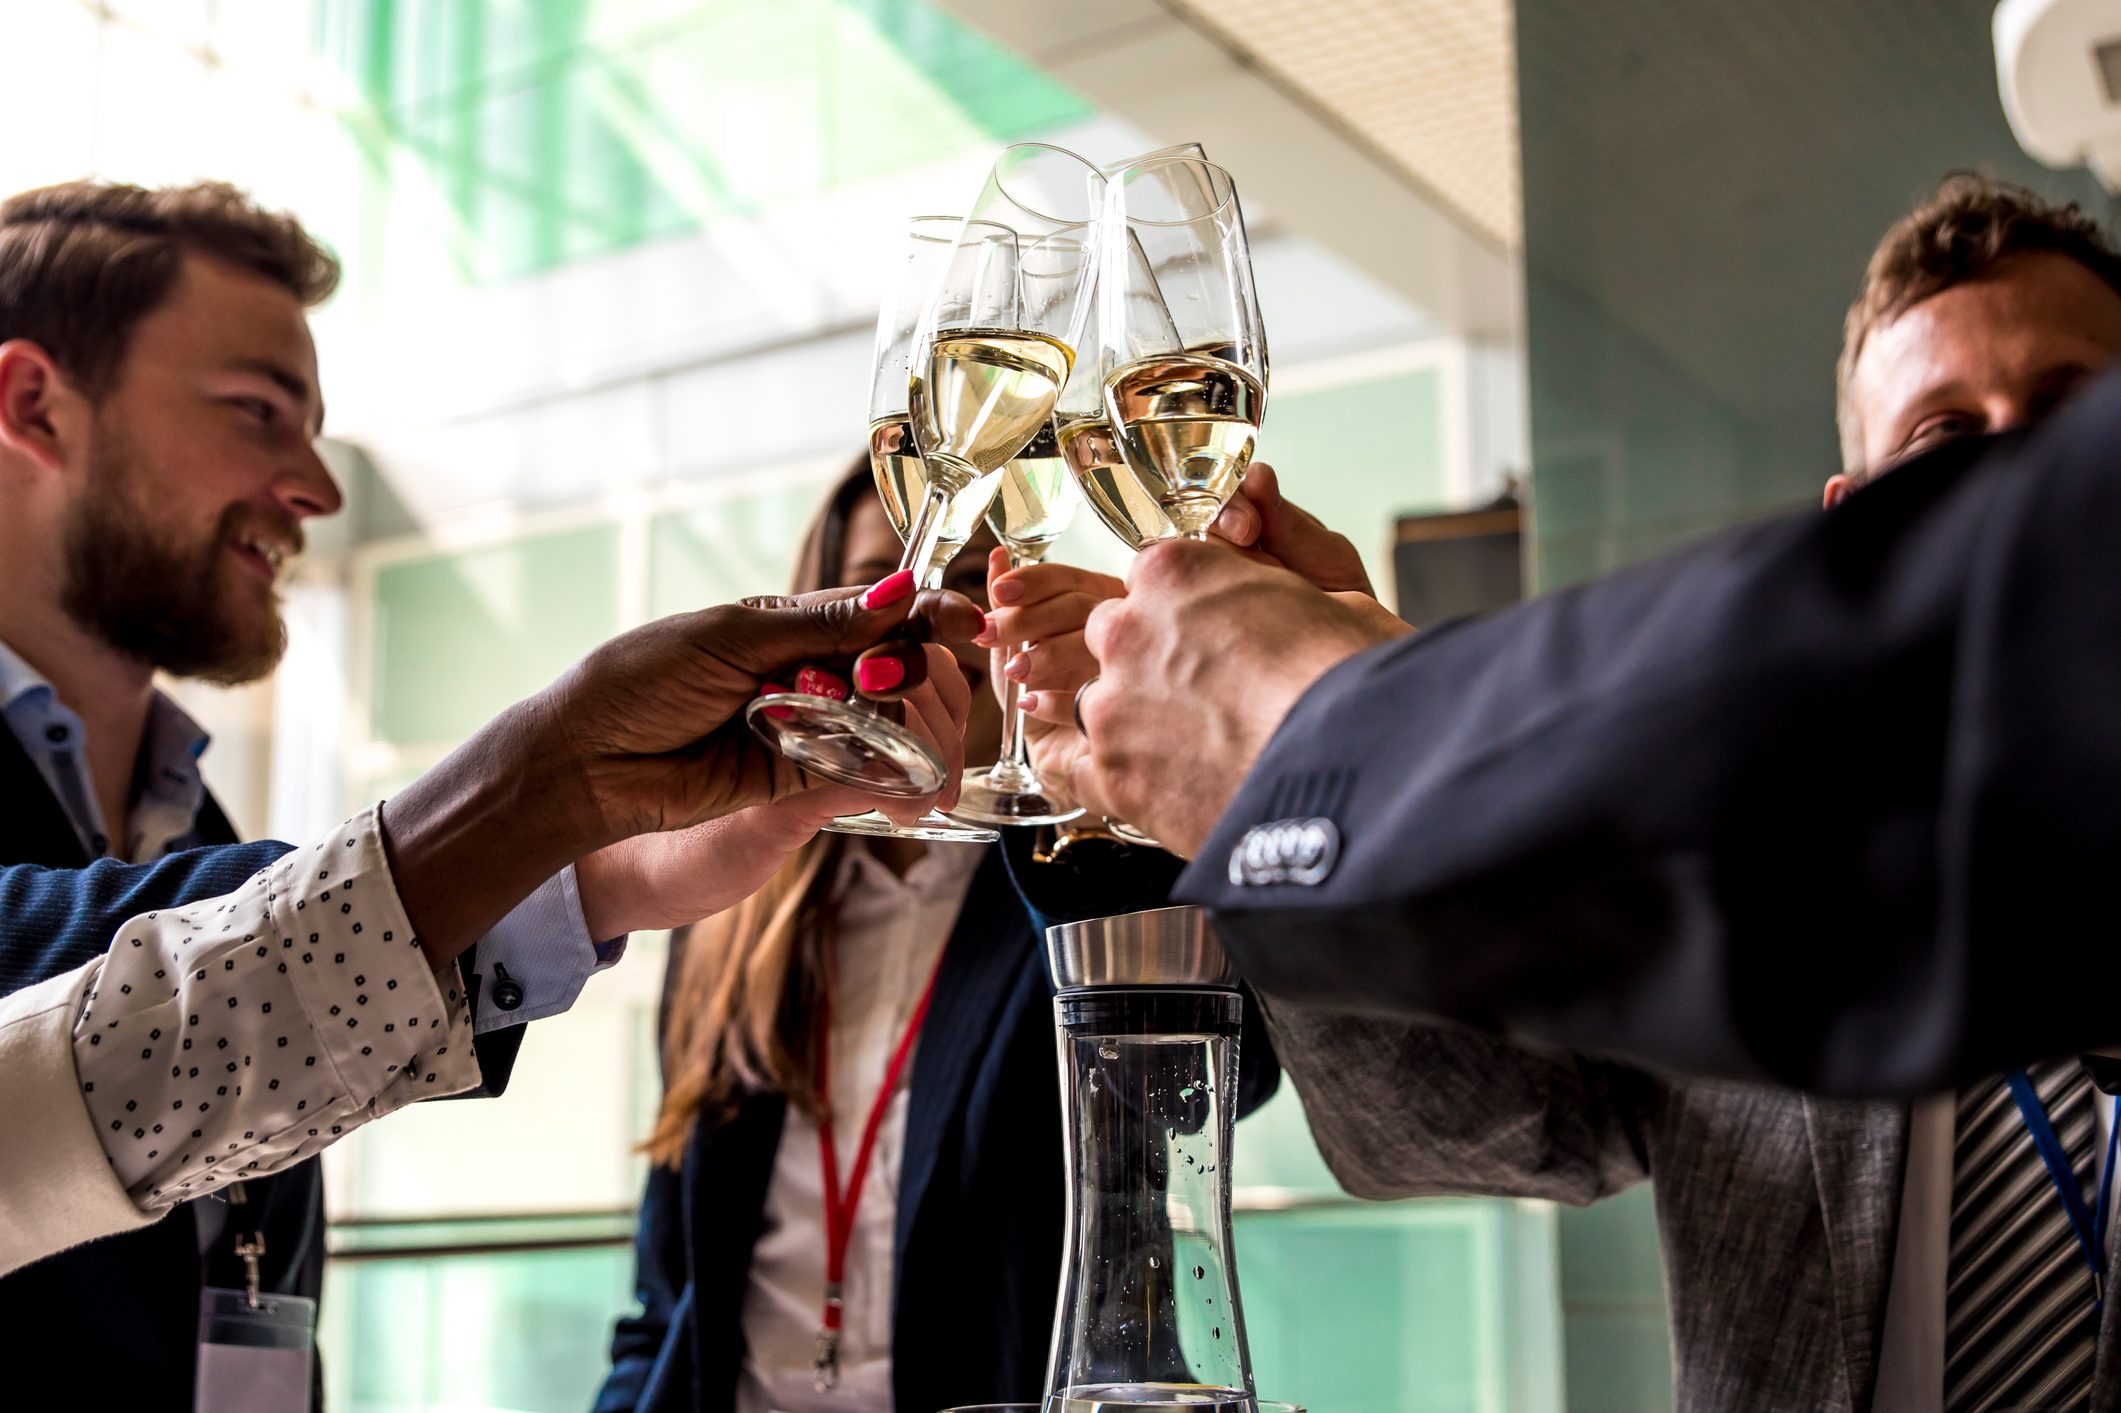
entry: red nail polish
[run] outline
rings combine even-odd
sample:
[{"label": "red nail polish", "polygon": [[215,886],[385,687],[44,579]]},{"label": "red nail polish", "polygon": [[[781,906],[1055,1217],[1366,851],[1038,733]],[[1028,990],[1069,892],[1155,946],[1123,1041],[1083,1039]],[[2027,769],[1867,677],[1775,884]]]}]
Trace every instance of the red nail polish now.
[{"label": "red nail polish", "polygon": [[[783,706],[769,706],[764,709],[769,719],[786,720],[793,718],[793,710]],[[762,684],[757,695],[763,696],[788,694],[790,689],[781,684],[769,682]]]},{"label": "red nail polish", "polygon": [[851,693],[847,683],[833,674],[816,668],[806,667],[801,669],[796,676],[795,689],[799,693],[819,696],[834,700],[846,700]]},{"label": "red nail polish", "polygon": [[903,682],[906,675],[904,664],[897,657],[885,655],[863,659],[857,663],[855,670],[856,682],[863,693],[873,695],[891,690]]},{"label": "red nail polish", "polygon": [[900,570],[875,584],[861,599],[863,609],[873,610],[896,604],[910,595],[916,586],[912,570]]},{"label": "red nail polish", "polygon": [[996,635],[992,615],[982,613],[982,630],[971,640],[974,646],[994,646]]}]

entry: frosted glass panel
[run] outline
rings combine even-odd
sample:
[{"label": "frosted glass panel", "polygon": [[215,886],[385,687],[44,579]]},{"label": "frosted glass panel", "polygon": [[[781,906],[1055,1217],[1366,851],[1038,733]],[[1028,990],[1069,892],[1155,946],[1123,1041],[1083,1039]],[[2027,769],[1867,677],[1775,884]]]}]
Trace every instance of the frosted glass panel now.
[{"label": "frosted glass panel", "polygon": [[617,531],[612,525],[600,525],[457,554],[438,554],[386,565],[375,572],[373,673],[370,686],[375,738],[402,744],[461,741],[504,707],[540,688],[618,628]]}]

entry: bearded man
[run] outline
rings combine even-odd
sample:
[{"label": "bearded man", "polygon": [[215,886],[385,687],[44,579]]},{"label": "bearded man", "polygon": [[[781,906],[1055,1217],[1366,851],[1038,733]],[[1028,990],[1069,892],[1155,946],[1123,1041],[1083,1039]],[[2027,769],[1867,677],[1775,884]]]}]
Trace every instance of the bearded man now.
[{"label": "bearded man", "polygon": [[[0,863],[75,869],[102,858],[145,864],[186,849],[234,843],[236,833],[203,784],[205,733],[153,684],[157,672],[232,685],[271,672],[286,645],[277,585],[303,544],[303,522],[338,510],[342,495],[314,447],[324,414],[316,355],[304,313],[335,288],[339,265],[293,221],[218,183],[154,190],[78,182],[0,200],[0,721]],[[308,1162],[187,1204],[159,1224],[76,1248],[0,1280],[0,1328],[30,1364],[114,1406],[167,1408],[191,1405],[202,1291],[245,1288],[250,1252],[259,1291],[315,1299],[322,1281],[324,1227],[318,1165]],[[623,942],[593,943],[572,865],[530,896],[457,963],[467,983],[484,1093],[502,1089],[526,1021],[566,1009],[591,971],[615,961]],[[41,979],[50,951],[0,944],[0,993]]]}]

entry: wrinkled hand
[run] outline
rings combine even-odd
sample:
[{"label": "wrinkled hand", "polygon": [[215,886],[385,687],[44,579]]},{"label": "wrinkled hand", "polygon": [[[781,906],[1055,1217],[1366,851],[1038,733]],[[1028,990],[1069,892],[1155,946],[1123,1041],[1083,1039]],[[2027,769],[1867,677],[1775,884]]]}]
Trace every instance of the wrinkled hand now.
[{"label": "wrinkled hand", "polygon": [[1214,535],[1291,571],[1321,590],[1375,596],[1359,551],[1347,537],[1330,529],[1311,514],[1282,497],[1275,468],[1265,463],[1252,463],[1237,493],[1226,503],[1210,529]]},{"label": "wrinkled hand", "polygon": [[[1363,606],[1368,600],[1322,592],[1296,575],[1211,542],[1171,541],[1151,546],[1135,559],[1124,597],[1099,604],[1089,616],[1084,640],[1098,662],[1098,678],[1080,698],[1079,710],[1088,740],[1072,761],[1071,789],[1086,806],[1145,829],[1175,853],[1193,855],[1288,711],[1323,673],[1352,655],[1411,630]],[[1041,693],[1038,706],[1042,720],[1066,720],[1073,703]]]},{"label": "wrinkled hand", "polygon": [[[763,598],[663,619],[610,640],[525,706],[545,717],[565,759],[574,764],[606,840],[678,829],[815,789],[819,783],[766,746],[743,721],[743,708],[767,683],[791,681],[797,668],[815,665],[852,680],[852,661],[892,657],[900,666],[900,681],[873,697],[905,702],[907,723],[939,748],[948,770],[946,797],[953,797],[962,763],[962,732],[970,690],[948,652],[921,639],[969,640],[981,627],[980,611],[959,595],[930,591],[865,610],[862,590],[835,590],[786,598]],[[892,800],[891,809],[917,817],[933,800]]]},{"label": "wrinkled hand", "polygon": [[[982,640],[993,642],[995,682],[1013,681],[1023,689],[1022,703],[1026,711],[1025,735],[1033,769],[1043,784],[1063,797],[1084,742],[1066,711],[1075,690],[1099,670],[1084,640],[1084,628],[1097,604],[1125,595],[1124,583],[1110,576],[1068,565],[1043,563],[1011,570],[1006,550],[996,550],[989,560],[989,630]],[[1040,703],[1058,700],[1064,705],[1059,718],[1036,713]]]}]

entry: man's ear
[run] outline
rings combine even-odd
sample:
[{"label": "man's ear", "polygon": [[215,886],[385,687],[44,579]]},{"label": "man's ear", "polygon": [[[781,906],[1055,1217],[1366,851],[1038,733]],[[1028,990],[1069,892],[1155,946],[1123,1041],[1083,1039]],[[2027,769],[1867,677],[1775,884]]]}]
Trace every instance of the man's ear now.
[{"label": "man's ear", "polygon": [[0,451],[12,452],[45,469],[56,470],[64,465],[68,436],[77,435],[83,401],[42,346],[23,338],[0,343]]},{"label": "man's ear", "polygon": [[1840,473],[1830,477],[1825,484],[1823,496],[1823,508],[1830,510],[1840,503],[1860,485],[1858,477],[1849,473]]}]

